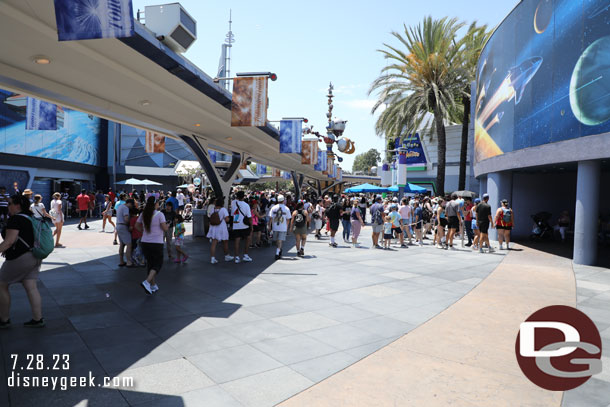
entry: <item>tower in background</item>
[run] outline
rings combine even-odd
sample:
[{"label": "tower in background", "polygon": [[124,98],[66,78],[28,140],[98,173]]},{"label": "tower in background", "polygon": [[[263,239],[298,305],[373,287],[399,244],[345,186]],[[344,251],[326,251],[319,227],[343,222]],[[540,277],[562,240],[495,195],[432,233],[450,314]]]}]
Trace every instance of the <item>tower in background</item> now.
[{"label": "tower in background", "polygon": [[[229,29],[228,33],[226,35],[224,43],[221,46],[221,54],[219,62],[219,67],[217,77],[220,78],[226,77],[230,77],[230,73],[231,51],[232,45],[235,41],[234,35],[232,31],[232,10],[230,10]],[[229,90],[229,80],[221,80],[220,83],[225,89]]]}]

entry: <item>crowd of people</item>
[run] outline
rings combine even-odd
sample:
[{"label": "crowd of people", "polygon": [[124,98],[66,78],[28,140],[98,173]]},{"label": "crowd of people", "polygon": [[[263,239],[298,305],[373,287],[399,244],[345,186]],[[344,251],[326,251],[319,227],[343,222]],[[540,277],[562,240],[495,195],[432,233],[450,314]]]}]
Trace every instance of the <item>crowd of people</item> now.
[{"label": "crowd of people", "polygon": [[[371,227],[372,248],[385,250],[404,249],[414,245],[423,246],[427,244],[445,250],[455,250],[458,244],[482,252],[495,252],[488,238],[489,228],[498,230],[498,249],[510,249],[510,236],[516,215],[507,200],[502,200],[501,207],[493,214],[485,193],[480,200],[454,195],[440,197],[417,195],[403,198],[365,194],[330,194],[319,197],[308,193],[300,199],[285,191],[248,191],[236,188],[228,198],[215,196],[211,191],[190,190],[114,192],[111,188],[106,192],[81,190],[74,200],[79,220],[76,229],[89,230],[88,220],[97,217],[102,218],[102,234],[110,224],[114,235],[114,244],[118,245],[119,267],[146,267],[146,278],[140,283],[146,294],[151,295],[159,290],[156,278],[163,267],[165,257],[178,264],[186,263],[189,257],[184,245],[185,222],[192,218],[192,208],[204,209],[206,234],[210,242],[210,262],[215,265],[221,261],[238,263],[254,261],[249,251],[275,245],[275,260],[282,258],[287,234],[294,234],[297,257],[305,256],[308,235],[318,240],[328,238],[330,247],[339,248],[337,233],[341,225],[343,242],[358,248],[362,228]],[[28,189],[9,195],[4,187],[0,187],[0,221],[3,225],[0,251],[6,259],[0,270],[0,328],[9,326],[10,284],[22,283],[30,300],[33,318],[25,326],[44,326],[39,294],[36,285],[41,261],[30,254],[35,239],[32,226],[25,218],[31,217],[52,222],[55,248],[64,247],[60,242],[64,222],[69,215],[66,196],[59,192],[54,193],[48,213],[41,196]],[[557,230],[563,240],[570,221],[567,213],[562,213]],[[216,250],[220,243],[225,257],[218,257]]]}]

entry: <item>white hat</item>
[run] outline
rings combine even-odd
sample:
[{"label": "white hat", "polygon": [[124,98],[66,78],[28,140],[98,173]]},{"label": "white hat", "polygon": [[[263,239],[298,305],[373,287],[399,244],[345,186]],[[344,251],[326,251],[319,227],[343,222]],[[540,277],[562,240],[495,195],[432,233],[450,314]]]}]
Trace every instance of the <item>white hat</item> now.
[{"label": "white hat", "polygon": [[284,202],[284,196],[281,194],[280,193],[277,197],[278,202]]}]

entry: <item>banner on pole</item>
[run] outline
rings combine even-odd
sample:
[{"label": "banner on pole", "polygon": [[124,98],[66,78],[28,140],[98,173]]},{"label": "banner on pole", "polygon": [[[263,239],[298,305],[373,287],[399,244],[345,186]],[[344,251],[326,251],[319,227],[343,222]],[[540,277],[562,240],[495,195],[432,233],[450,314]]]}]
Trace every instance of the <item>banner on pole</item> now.
[{"label": "banner on pole", "polygon": [[282,177],[287,180],[290,180],[292,177],[290,172],[286,171],[284,171]]},{"label": "banner on pole", "polygon": [[302,149],[301,138],[302,140],[302,120],[281,120],[280,125],[280,153],[296,153],[300,154]]},{"label": "banner on pole", "polygon": [[257,175],[262,176],[260,175],[265,175],[267,172],[267,168],[266,166],[261,164],[257,164],[256,167],[256,171]]},{"label": "banner on pole", "polygon": [[231,126],[236,127],[245,127],[266,126],[267,120],[267,77],[239,77],[234,79],[231,114]]},{"label": "banner on pole", "polygon": [[391,186],[392,184],[392,176],[390,170],[390,165],[387,163],[383,163],[382,165],[381,178],[381,182],[382,186]]},{"label": "banner on pole", "polygon": [[34,98],[30,97],[27,97],[26,102],[26,130],[57,130],[57,105]]},{"label": "banner on pole", "polygon": [[325,156],[325,152],[323,151],[318,151],[317,154],[317,161],[314,165],[314,170],[319,171],[323,171],[324,167],[324,163],[323,160],[324,160],[323,156]]},{"label": "banner on pole", "polygon": [[81,40],[90,39],[131,37],[134,33],[132,0],[54,0],[56,22],[59,41]]},{"label": "banner on pole", "polygon": [[165,153],[165,136],[152,132],[147,131],[145,134],[145,149],[146,153]]},{"label": "banner on pole", "polygon": [[279,169],[273,168],[272,171],[272,176],[277,178],[281,177],[281,171]]},{"label": "banner on pole", "polygon": [[341,182],[343,179],[342,170],[339,166],[337,169],[337,177],[336,175],[337,181]]},{"label": "banner on pole", "polygon": [[302,164],[313,165],[317,164],[318,160],[318,139],[304,140],[302,142],[302,149],[301,153],[302,157]]}]

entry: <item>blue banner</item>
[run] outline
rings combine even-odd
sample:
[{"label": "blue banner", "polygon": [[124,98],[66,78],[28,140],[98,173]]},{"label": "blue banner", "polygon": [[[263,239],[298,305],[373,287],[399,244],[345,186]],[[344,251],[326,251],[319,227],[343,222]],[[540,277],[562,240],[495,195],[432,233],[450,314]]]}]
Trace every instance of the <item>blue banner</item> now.
[{"label": "blue banner", "polygon": [[282,175],[283,178],[287,180],[290,180],[292,177],[290,172],[284,171]]},{"label": "blue banner", "polygon": [[406,157],[406,164],[408,167],[417,166],[426,166],[427,161],[420,137],[419,132],[414,135],[410,135],[403,140],[403,147],[407,148]]},{"label": "blue banner", "polygon": [[256,171],[257,175],[265,175],[267,172],[267,168],[266,166],[261,164],[257,164],[256,167]]},{"label": "blue banner", "polygon": [[52,103],[42,101],[31,97],[27,97],[26,104],[26,130],[57,130],[57,106]]},{"label": "blue banner", "polygon": [[54,0],[56,21],[59,41],[81,40],[89,39],[131,37],[134,33],[133,12],[131,0]]},{"label": "blue banner", "polygon": [[302,145],[301,141],[302,137],[302,120],[282,120],[280,123],[280,153],[301,153]]},{"label": "blue banner", "polygon": [[210,159],[212,163],[216,163],[218,159],[217,155],[219,154],[216,151],[212,150],[208,150],[208,152]]},{"label": "blue banner", "polygon": [[325,169],[324,157],[326,156],[326,152],[324,151],[318,151],[317,155],[318,155],[317,163],[314,166],[314,170],[319,171],[323,171],[324,167]]}]

